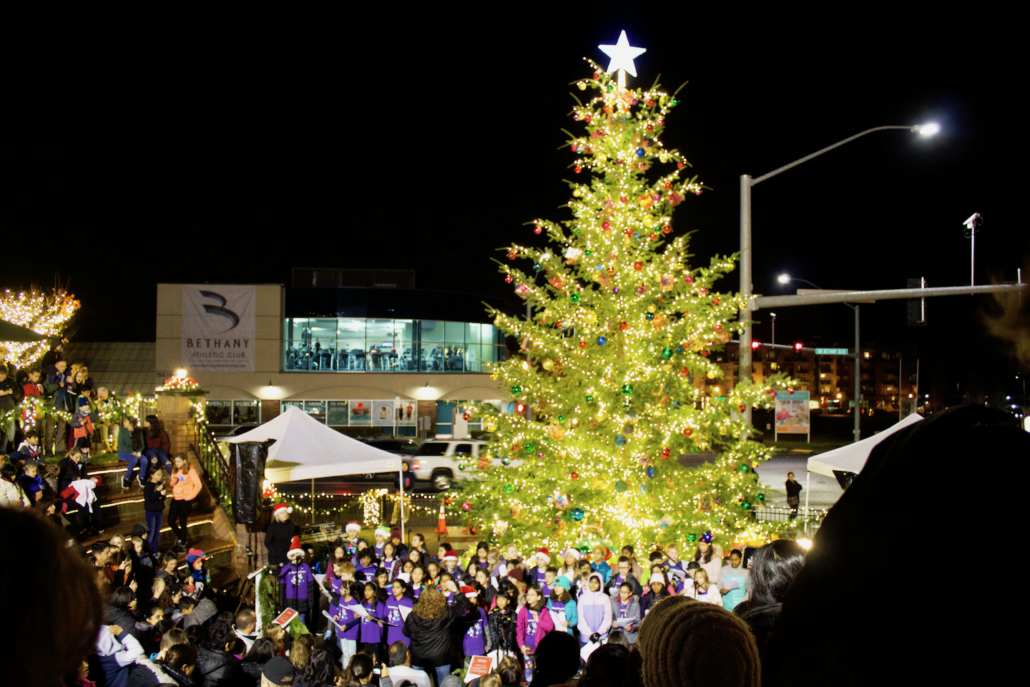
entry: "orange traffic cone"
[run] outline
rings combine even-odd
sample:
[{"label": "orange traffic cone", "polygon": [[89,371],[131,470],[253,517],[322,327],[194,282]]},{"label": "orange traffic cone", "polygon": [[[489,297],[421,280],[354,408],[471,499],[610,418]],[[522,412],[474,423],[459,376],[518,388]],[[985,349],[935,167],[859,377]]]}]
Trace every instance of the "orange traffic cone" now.
[{"label": "orange traffic cone", "polygon": [[447,528],[444,508],[441,504],[439,513],[438,524],[435,530],[435,533],[446,535],[447,533]]}]

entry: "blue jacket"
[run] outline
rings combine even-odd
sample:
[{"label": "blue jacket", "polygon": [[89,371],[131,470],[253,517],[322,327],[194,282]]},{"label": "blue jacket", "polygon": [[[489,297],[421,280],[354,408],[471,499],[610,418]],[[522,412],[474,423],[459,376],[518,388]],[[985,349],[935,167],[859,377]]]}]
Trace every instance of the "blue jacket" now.
[{"label": "blue jacket", "polygon": [[575,635],[578,618],[576,601],[570,597],[570,600],[564,603],[564,608],[559,608],[562,604],[549,599],[547,603],[548,609],[557,612],[564,609],[566,619],[569,624],[568,628],[561,628],[556,624],[556,629],[563,629],[570,634]]},{"label": "blue jacket", "polygon": [[601,561],[598,563],[592,563],[591,566],[592,570],[601,574],[604,582],[603,587],[607,585],[612,573],[612,569],[605,561]]}]

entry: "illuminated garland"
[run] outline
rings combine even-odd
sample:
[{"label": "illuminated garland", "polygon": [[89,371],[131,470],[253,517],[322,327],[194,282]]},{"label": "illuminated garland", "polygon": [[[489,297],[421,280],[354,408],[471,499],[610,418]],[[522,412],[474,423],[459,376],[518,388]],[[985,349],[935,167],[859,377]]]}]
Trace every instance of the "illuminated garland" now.
[{"label": "illuminated garland", "polygon": [[[753,469],[771,456],[742,418],[747,407],[772,408],[776,392],[794,384],[781,374],[768,378],[764,385],[740,383],[723,397],[709,395],[705,382],[723,376],[712,356],[748,324],[736,318],[747,302],[740,294],[714,292],[714,282],[734,269],[735,256],[712,258],[708,267],[690,267],[686,233],[673,231],[672,209],[705,188],[696,178],[679,178],[689,164],[679,151],[665,148],[659,139],[677,99],[658,88],[623,90],[592,61],[593,78],[577,83],[579,90],[595,89],[594,98],[573,108],[573,119],[585,127],[583,135],[569,134],[573,173],[591,177],[570,183],[572,219],[556,222],[539,219],[531,223],[533,233],[550,239],[546,248],[514,244],[504,249],[509,260],[527,259],[530,271],[499,261],[504,279],[532,309],[530,320],[491,309],[495,326],[520,342],[519,355],[493,366],[491,374],[527,412],[500,413],[488,403],[472,407],[469,415],[481,418],[490,440],[476,467],[476,478],[443,501],[475,531],[482,529],[499,544],[515,543],[523,548],[636,544],[682,542],[688,546],[705,536],[726,544],[746,535],[761,538],[770,528],[750,520],[750,508],[766,498]],[[677,458],[704,452],[712,457],[699,468],[683,468]]]},{"label": "illuminated garland", "polygon": [[[0,294],[0,319],[29,329],[50,339],[59,339],[65,330],[70,320],[80,307],[80,303],[73,295],[61,290],[53,289],[48,295],[34,289],[28,292],[13,292],[6,290]],[[42,358],[49,348],[49,340],[34,342],[0,342],[0,361],[11,363],[20,368],[27,367]]]},{"label": "illuminated garland", "polygon": [[164,385],[155,389],[156,393],[181,392],[179,393],[195,392],[199,392],[201,389],[200,385],[192,377],[178,377],[174,376],[164,380]]}]

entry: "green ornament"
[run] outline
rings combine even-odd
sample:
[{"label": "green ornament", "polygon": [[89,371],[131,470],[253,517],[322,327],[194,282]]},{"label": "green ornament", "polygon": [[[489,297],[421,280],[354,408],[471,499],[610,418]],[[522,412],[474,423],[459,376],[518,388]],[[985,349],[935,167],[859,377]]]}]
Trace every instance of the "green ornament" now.
[{"label": "green ornament", "polygon": [[671,348],[666,347],[662,352],[662,357],[665,359],[670,359],[672,355],[672,351]]},{"label": "green ornament", "polygon": [[757,500],[761,502],[765,500],[766,496],[764,493],[760,493],[758,494],[757,495]]},{"label": "green ornament", "polygon": [[623,481],[620,480],[615,483],[615,489],[619,492],[625,492],[627,488],[627,484]]},{"label": "green ornament", "polygon": [[633,391],[632,387],[628,384],[624,384],[622,388],[622,393],[626,395],[630,395],[634,392]]},{"label": "green ornament", "polygon": [[654,313],[649,312],[645,314],[645,319],[649,321],[653,320],[655,316]]},{"label": "green ornament", "polygon": [[579,294],[572,294],[570,298],[570,299],[574,304],[580,302],[581,298]]},{"label": "green ornament", "polygon": [[751,506],[751,504],[745,501],[741,505],[742,510],[749,510]]},{"label": "green ornament", "polygon": [[592,402],[593,401],[593,397],[591,395],[587,395],[584,400],[588,403]]},{"label": "green ornament", "polygon": [[539,271],[542,269],[542,265],[538,263],[535,263],[533,266],[534,271]]},{"label": "green ornament", "polygon": [[557,419],[559,423],[564,423],[565,419],[563,416],[558,416],[558,418]]},{"label": "green ornament", "polygon": [[527,443],[524,448],[525,448],[525,451],[530,452],[534,449],[534,444],[532,443]]},{"label": "green ornament", "polygon": [[465,471],[466,469],[466,465],[462,463],[460,464],[458,464],[458,469],[461,471]]},{"label": "green ornament", "polygon": [[675,107],[677,104],[678,106],[679,101],[675,99],[672,99],[669,104],[670,107]]},{"label": "green ornament", "polygon": [[505,493],[506,493],[510,494],[514,492],[514,486],[510,484],[506,485],[505,485],[503,489]]},{"label": "green ornament", "polygon": [[501,458],[501,462],[503,466],[509,466],[512,461],[510,457],[509,456],[505,456]]},{"label": "green ornament", "polygon": [[585,517],[585,513],[583,509],[578,507],[571,509],[570,514],[571,518],[576,521],[581,521]]},{"label": "green ornament", "polygon": [[573,232],[579,232],[579,228],[578,226],[574,226],[572,229]]},{"label": "green ornament", "polygon": [[591,250],[585,250],[584,253],[586,257],[590,257],[593,254]]},{"label": "green ornament", "polygon": [[742,463],[739,468],[740,471],[745,473],[749,472],[749,468],[750,469],[748,465],[744,463]]},{"label": "green ornament", "polygon": [[690,542],[695,542],[697,539],[697,535],[694,533],[689,533],[687,536],[687,540]]},{"label": "green ornament", "polygon": [[511,393],[516,396],[520,394],[522,390],[520,386],[516,385],[513,385],[510,389]]}]

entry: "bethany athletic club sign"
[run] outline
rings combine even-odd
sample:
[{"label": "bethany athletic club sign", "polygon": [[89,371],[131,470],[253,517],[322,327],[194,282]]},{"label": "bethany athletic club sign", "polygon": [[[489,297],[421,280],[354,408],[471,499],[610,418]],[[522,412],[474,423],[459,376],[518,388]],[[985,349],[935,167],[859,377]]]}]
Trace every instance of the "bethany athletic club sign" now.
[{"label": "bethany athletic club sign", "polygon": [[191,373],[202,371],[254,372],[255,340],[255,300],[256,288],[252,285],[183,285],[182,361]]}]

